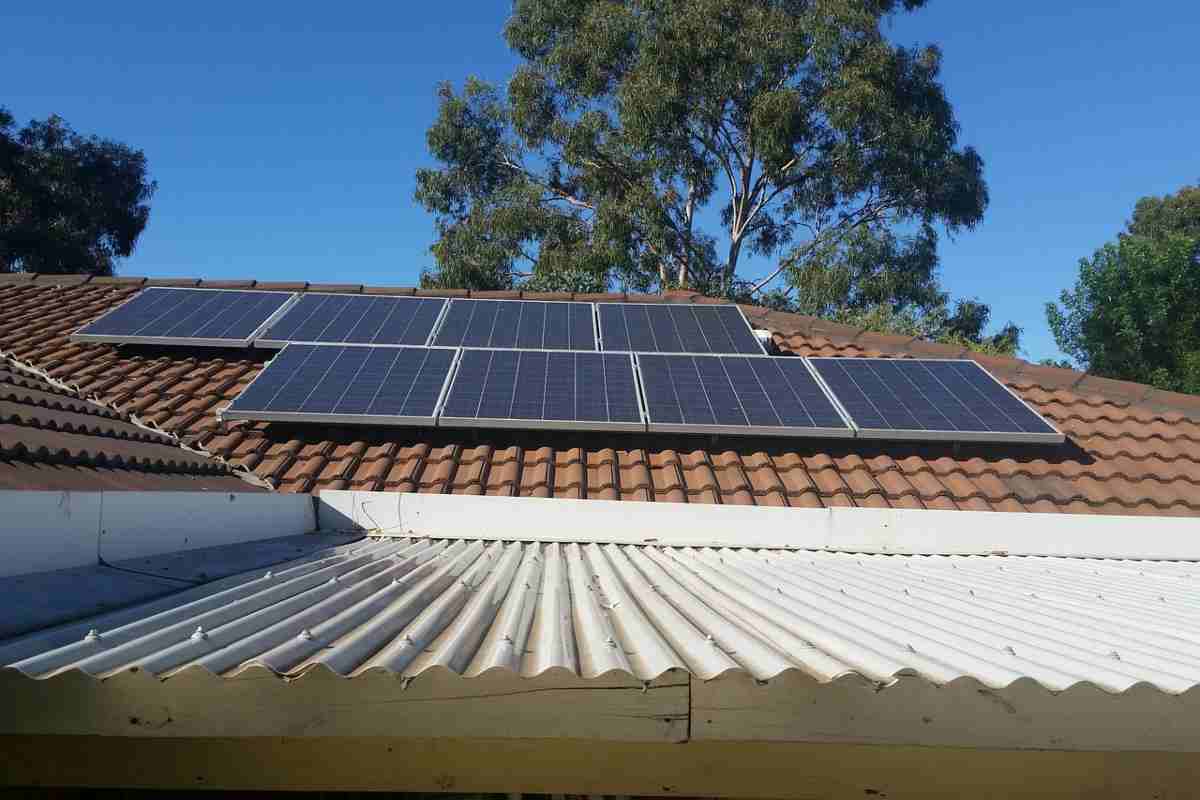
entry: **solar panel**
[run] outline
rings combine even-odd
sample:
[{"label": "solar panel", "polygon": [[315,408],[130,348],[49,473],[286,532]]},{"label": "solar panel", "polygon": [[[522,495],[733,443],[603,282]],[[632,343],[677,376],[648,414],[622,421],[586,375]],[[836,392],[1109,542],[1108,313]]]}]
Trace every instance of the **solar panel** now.
[{"label": "solar panel", "polygon": [[248,347],[256,332],[287,307],[296,295],[283,292],[151,287],[145,289],[125,303],[72,334],[73,341],[202,346]]},{"label": "solar panel", "polygon": [[707,433],[756,434],[779,436],[832,436],[851,437],[853,433],[801,358],[748,356],[638,354],[637,362],[645,398],[649,430]]},{"label": "solar panel", "polygon": [[595,323],[592,303],[545,301],[516,301],[453,299],[440,325],[434,342],[435,346],[517,349],[568,350],[596,350]]},{"label": "solar panel", "polygon": [[764,351],[738,307],[734,305],[678,305],[656,304],[602,303],[598,306],[600,334],[604,350],[656,353],[739,354],[763,355]]},{"label": "solar panel", "polygon": [[644,425],[631,355],[589,352],[508,350],[496,349],[463,349],[439,419],[441,425],[474,427],[644,431]]},{"label": "solar panel", "polygon": [[860,437],[901,439],[1062,443],[1064,436],[974,361],[964,360],[842,358],[816,358],[808,360],[855,425]]},{"label": "solar panel", "polygon": [[224,419],[324,422],[358,424],[393,424],[433,425],[457,351],[451,349],[416,347],[386,347],[288,344],[263,370],[220,416]]},{"label": "solar panel", "polygon": [[259,347],[281,347],[289,342],[426,346],[435,326],[447,303],[444,298],[428,298],[310,293],[304,295],[254,343]]}]

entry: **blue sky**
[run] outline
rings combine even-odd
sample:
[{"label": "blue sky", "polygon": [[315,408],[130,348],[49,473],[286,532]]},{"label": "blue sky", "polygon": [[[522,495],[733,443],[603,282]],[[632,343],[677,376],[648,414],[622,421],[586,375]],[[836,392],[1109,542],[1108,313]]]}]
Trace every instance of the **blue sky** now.
[{"label": "blue sky", "polygon": [[[499,35],[510,4],[444,1],[439,3],[210,3],[197,6],[143,2],[54,4],[53,11],[34,13],[35,3],[0,10],[6,48],[0,52],[0,74],[7,76],[0,99],[21,121],[58,112],[81,132],[100,134],[144,149],[159,187],[139,250],[119,268],[123,274],[352,282],[411,285],[431,261],[432,219],[412,201],[415,168],[429,163],[423,135],[435,112],[434,85],[474,74],[503,84],[515,64]],[[942,244],[942,281],[955,296],[979,297],[992,305],[994,322],[1013,320],[1025,328],[1025,355],[1034,359],[1058,355],[1044,320],[1043,305],[1074,281],[1078,261],[1117,233],[1139,196],[1167,193],[1200,179],[1200,6],[1188,0],[1070,3],[1020,0],[1002,5],[933,0],[929,7],[889,24],[890,36],[904,44],[935,42],[944,49],[944,81],[962,127],[961,142],[975,146],[985,158],[992,203],[981,227]]]}]

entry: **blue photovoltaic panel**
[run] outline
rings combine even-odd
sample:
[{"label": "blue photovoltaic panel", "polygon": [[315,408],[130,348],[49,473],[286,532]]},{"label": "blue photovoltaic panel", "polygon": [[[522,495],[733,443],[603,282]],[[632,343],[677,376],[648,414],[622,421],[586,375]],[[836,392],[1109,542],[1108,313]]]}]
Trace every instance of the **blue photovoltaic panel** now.
[{"label": "blue photovoltaic panel", "polygon": [[434,424],[440,399],[455,357],[453,349],[288,344],[222,414],[222,418],[286,421],[333,422],[359,424]]},{"label": "blue photovoltaic panel", "polygon": [[1055,443],[1063,441],[1064,436],[972,360],[837,358],[815,358],[809,360],[834,397],[838,400],[863,437],[904,439]]},{"label": "blue photovoltaic panel", "polygon": [[127,302],[77,331],[72,337],[76,341],[217,346],[249,346],[254,333],[296,296],[283,292],[191,289],[152,287],[144,290]]},{"label": "blue photovoltaic panel", "polygon": [[639,354],[637,360],[643,388],[650,431],[669,431],[800,436],[853,436],[852,431],[813,376],[801,358],[775,357]]},{"label": "blue photovoltaic panel", "polygon": [[738,307],[733,305],[691,305],[603,303],[597,305],[603,350],[657,353],[735,354],[763,355],[764,351]]},{"label": "blue photovoltaic panel", "polygon": [[524,428],[552,428],[586,430],[644,430],[631,355],[587,352],[464,349],[461,354],[454,378],[442,409],[439,424],[453,426]]},{"label": "blue photovoltaic panel", "polygon": [[478,300],[453,299],[439,328],[434,344],[438,346],[484,348],[561,350],[596,350],[593,304],[570,302]]},{"label": "blue photovoltaic panel", "polygon": [[312,293],[304,295],[254,343],[260,346],[282,346],[289,342],[425,346],[427,342],[446,303],[446,299],[384,296],[345,295]]}]

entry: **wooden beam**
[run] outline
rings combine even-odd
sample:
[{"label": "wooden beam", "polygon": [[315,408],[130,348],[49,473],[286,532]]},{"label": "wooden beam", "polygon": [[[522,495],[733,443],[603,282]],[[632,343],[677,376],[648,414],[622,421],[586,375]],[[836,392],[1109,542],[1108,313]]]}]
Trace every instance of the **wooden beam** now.
[{"label": "wooden beam", "polygon": [[501,669],[467,679],[442,668],[427,671],[408,683],[388,673],[372,672],[348,680],[321,668],[288,682],[259,667],[232,678],[223,678],[193,667],[163,682],[139,671],[122,673],[102,682],[76,671],[45,680],[32,680],[12,671],[0,672],[0,734],[39,734],[154,737],[263,736],[364,736],[565,738],[676,742],[687,737],[689,675],[673,670],[647,684],[617,673],[587,681],[561,669],[527,680]]},{"label": "wooden beam", "polygon": [[1120,694],[1109,694],[1093,686],[1081,685],[1061,693],[1051,693],[1032,681],[1019,681],[1001,690],[992,690],[969,678],[938,687],[918,677],[906,677],[882,690],[864,679],[848,677],[824,685],[798,672],[787,672],[761,685],[745,674],[731,673],[709,682],[692,680],[693,740],[843,742],[1008,749],[1027,748],[1062,750],[1145,750],[1200,753],[1200,692],[1170,695],[1148,686],[1138,686]]},{"label": "wooden beam", "polygon": [[427,739],[336,737],[169,738],[0,736],[0,785],[180,789],[456,792],[549,793],[688,796],[828,798],[970,798],[974,800],[1071,797],[1106,798],[1192,797],[1200,780],[1200,760],[1193,755],[1146,752],[1102,753],[907,747],[868,745],[707,741],[683,744],[585,741],[565,739]]}]

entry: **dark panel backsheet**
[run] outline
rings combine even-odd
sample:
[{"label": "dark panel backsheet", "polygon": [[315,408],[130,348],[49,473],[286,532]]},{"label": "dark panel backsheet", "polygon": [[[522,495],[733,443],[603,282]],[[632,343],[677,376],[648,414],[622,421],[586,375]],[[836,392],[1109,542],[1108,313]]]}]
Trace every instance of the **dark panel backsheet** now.
[{"label": "dark panel backsheet", "polygon": [[441,413],[440,425],[456,426],[524,428],[553,428],[583,430],[644,430],[631,357],[627,354],[613,354],[590,352],[556,352],[490,349],[486,350],[462,350],[456,373]]},{"label": "dark panel backsheet", "polygon": [[295,296],[289,292],[186,289],[152,287],[144,290],[127,302],[76,332],[72,337],[79,341],[220,346],[247,346],[255,332]]},{"label": "dark panel backsheet", "polygon": [[686,305],[598,303],[600,333],[604,350],[657,353],[746,354],[760,355],[764,352],[738,307],[733,305]]},{"label": "dark panel backsheet", "polygon": [[664,431],[801,436],[851,436],[853,432],[800,358],[768,357],[638,354],[638,360],[650,431]]},{"label": "dark panel backsheet", "polygon": [[306,294],[261,336],[255,343],[261,346],[279,346],[291,342],[425,346],[447,301],[441,298],[428,298],[323,294]]},{"label": "dark panel backsheet", "polygon": [[438,330],[434,344],[438,346],[481,348],[566,350],[596,350],[595,329],[592,303],[536,301],[510,301],[453,299]]},{"label": "dark panel backsheet", "polygon": [[319,421],[367,424],[434,424],[438,405],[455,357],[452,349],[288,344],[223,413],[224,418],[293,421]]},{"label": "dark panel backsheet", "polygon": [[1020,442],[1062,442],[1063,436],[975,362],[966,360],[835,358],[813,358],[811,363],[864,437],[933,440]]}]

